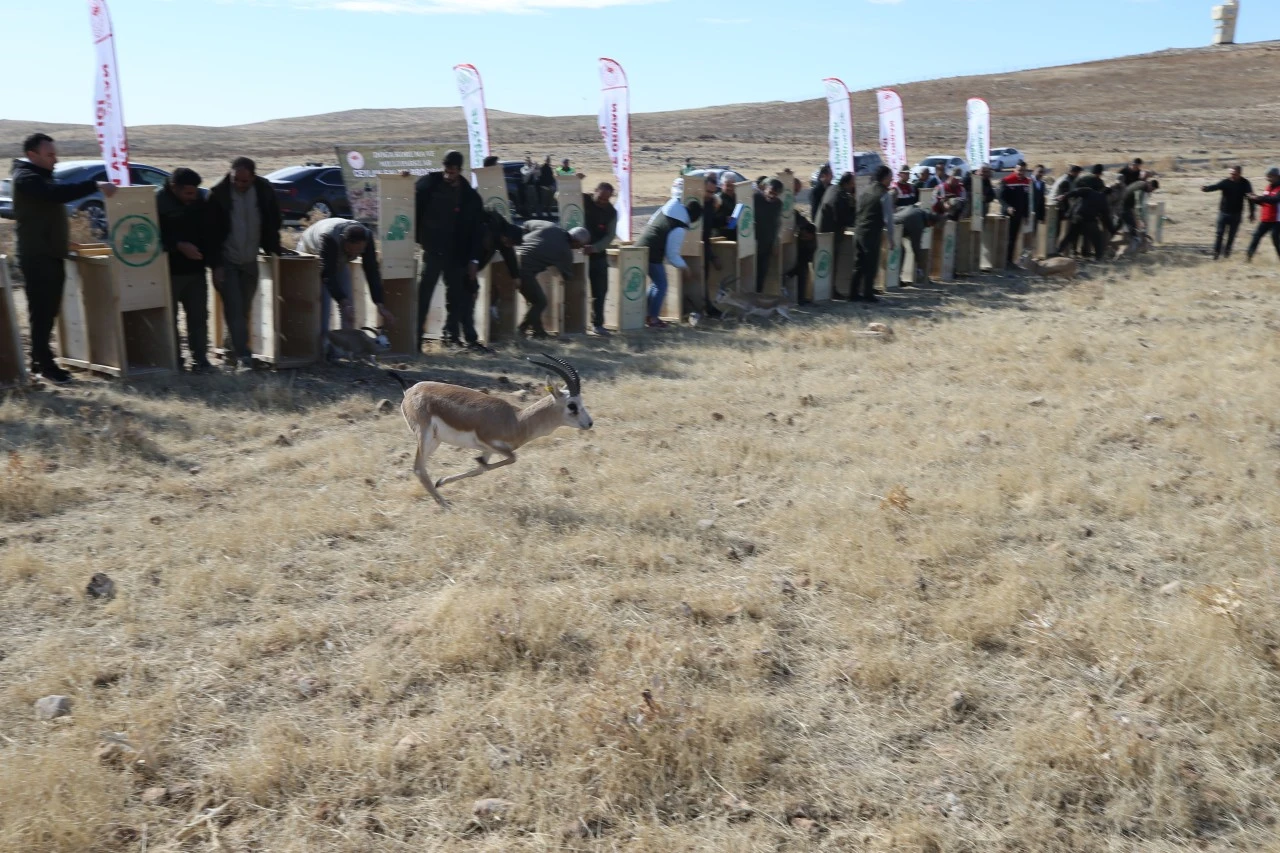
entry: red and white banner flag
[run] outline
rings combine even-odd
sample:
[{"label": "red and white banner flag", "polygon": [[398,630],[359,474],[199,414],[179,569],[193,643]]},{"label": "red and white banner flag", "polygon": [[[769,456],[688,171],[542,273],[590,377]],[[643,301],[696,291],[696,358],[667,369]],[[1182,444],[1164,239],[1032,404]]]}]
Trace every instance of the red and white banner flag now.
[{"label": "red and white banner flag", "polygon": [[829,161],[837,182],[844,172],[855,172],[854,139],[850,93],[843,81],[838,78],[823,79],[829,111]]},{"label": "red and white banner flag", "polygon": [[968,132],[967,151],[968,167],[975,171],[989,160],[990,146],[990,109],[986,101],[980,98],[972,98],[967,101]]},{"label": "red and white banner flag", "polygon": [[92,32],[96,53],[95,80],[95,129],[106,167],[108,180],[118,186],[129,186],[128,145],[124,121],[112,26],[106,0],[89,0]]},{"label": "red and white banner flag", "polygon": [[478,70],[471,64],[460,64],[453,67],[467,126],[471,169],[479,169],[490,153],[489,134],[482,82]]},{"label": "red and white banner flag", "polygon": [[881,150],[885,161],[896,173],[907,166],[904,112],[901,98],[896,91],[889,89],[882,89],[877,91],[877,100],[879,107],[879,126]]},{"label": "red and white banner flag", "polygon": [[615,60],[601,57],[599,61],[603,100],[599,115],[599,128],[618,183],[616,201],[618,215],[617,228],[617,238],[625,243],[632,240],[631,141],[629,122],[629,89],[625,72]]}]

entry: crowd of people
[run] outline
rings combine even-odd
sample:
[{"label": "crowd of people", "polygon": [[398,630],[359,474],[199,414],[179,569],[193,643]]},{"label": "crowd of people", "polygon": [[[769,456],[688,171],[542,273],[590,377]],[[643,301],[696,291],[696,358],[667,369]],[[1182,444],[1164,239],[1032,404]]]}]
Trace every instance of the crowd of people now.
[{"label": "crowd of people", "polygon": [[[324,341],[336,304],[341,329],[353,329],[355,315],[350,262],[361,258],[369,293],[384,328],[411,321],[420,341],[438,281],[445,287],[443,345],[490,353],[474,326],[479,273],[497,255],[529,306],[518,327],[520,334],[545,339],[543,313],[548,301],[537,276],[548,269],[572,277],[576,250],[586,255],[592,332],[606,337],[604,307],[608,286],[607,251],[615,240],[618,217],[611,184],[602,181],[582,197],[584,224],[567,230],[554,221],[546,187],[557,179],[549,156],[539,166],[526,157],[522,224],[515,224],[485,205],[463,173],[464,157],[454,150],[445,156],[442,168],[415,181],[416,241],[423,253],[416,317],[396,318],[386,306],[374,233],[360,222],[330,217],[310,225],[298,238],[297,251],[318,257],[322,311],[317,336]],[[882,244],[895,251],[895,224],[920,258],[923,233],[940,222],[988,212],[995,203],[1009,219],[1010,234],[1043,227],[1050,207],[1056,207],[1061,235],[1051,253],[1105,259],[1111,237],[1122,232],[1137,240],[1143,229],[1139,202],[1160,188],[1159,180],[1137,158],[1107,183],[1104,166],[1072,166],[1050,186],[1045,167],[1020,164],[996,186],[990,167],[916,175],[880,166],[861,187],[852,172],[836,177],[829,165],[818,170],[807,216],[797,205],[790,226],[797,238],[793,263],[782,273],[804,303],[818,233],[853,233],[853,256],[847,281],[834,283],[837,297],[874,303]],[[155,193],[161,243],[169,265],[177,336],[177,311],[184,313],[191,372],[208,372],[208,280],[221,296],[227,335],[223,343],[230,364],[245,370],[261,369],[249,346],[249,315],[259,281],[258,256],[291,254],[281,243],[282,214],[271,185],[248,157],[237,157],[226,174],[205,194],[199,173],[180,166]],[[715,238],[733,240],[749,214],[754,224],[756,246],[755,281],[736,283],[762,292],[784,223],[783,182],[766,176],[741,187],[732,171],[707,172],[700,200],[685,201],[681,191],[654,213],[635,242],[648,251],[647,328],[662,328],[668,264],[704,284],[720,263],[710,245]],[[19,266],[25,282],[30,324],[32,371],[57,384],[71,379],[54,359],[50,339],[62,300],[70,240],[66,204],[100,191],[109,198],[117,189],[109,183],[57,181],[57,145],[47,134],[35,133],[23,141],[24,158],[14,161],[12,179]],[[1250,260],[1268,234],[1280,256],[1280,167],[1267,172],[1268,189],[1258,194],[1237,166],[1222,181],[1202,188],[1221,195],[1213,257],[1229,257],[1247,205],[1250,221],[1261,218],[1247,251]],[[692,267],[681,250],[688,230],[701,221],[704,245],[700,265]],[[721,316],[707,287],[700,302],[686,309]],[[577,175],[566,158],[557,173]],[[1012,264],[1015,241],[1010,239],[1005,264]],[[927,270],[917,269],[914,281],[927,281]],[[925,189],[932,191],[929,205],[921,205]]]}]

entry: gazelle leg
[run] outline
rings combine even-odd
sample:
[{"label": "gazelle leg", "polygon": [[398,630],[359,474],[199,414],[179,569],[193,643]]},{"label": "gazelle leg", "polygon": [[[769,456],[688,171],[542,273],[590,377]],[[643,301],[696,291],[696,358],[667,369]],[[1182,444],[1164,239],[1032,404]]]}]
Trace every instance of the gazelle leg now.
[{"label": "gazelle leg", "polygon": [[504,459],[491,464],[487,461],[489,453],[485,453],[477,457],[478,467],[462,473],[448,476],[437,480],[435,484],[437,488],[450,483],[476,476],[489,471],[512,464],[517,460],[515,454],[508,451],[497,451],[503,453]]},{"label": "gazelle leg", "polygon": [[414,471],[422,485],[441,507],[448,507],[447,503],[438,492],[436,486],[432,481],[426,467],[427,460],[439,445],[439,441],[432,426],[430,424],[419,432],[419,441],[414,463]]}]

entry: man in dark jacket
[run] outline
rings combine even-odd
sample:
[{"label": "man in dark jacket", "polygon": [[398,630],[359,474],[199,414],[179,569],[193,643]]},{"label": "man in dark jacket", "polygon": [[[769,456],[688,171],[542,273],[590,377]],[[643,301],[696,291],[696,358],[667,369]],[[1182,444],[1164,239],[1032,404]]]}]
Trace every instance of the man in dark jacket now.
[{"label": "man in dark jacket", "polygon": [[206,373],[212,368],[207,358],[208,332],[206,256],[209,252],[209,222],[205,202],[200,193],[201,176],[192,169],[179,166],[155,194],[162,246],[168,255],[173,308],[175,353],[181,365],[181,348],[178,334],[177,317],[179,305],[185,314],[192,373]]},{"label": "man in dark jacket", "polygon": [[1086,180],[1089,176],[1085,176],[1078,181],[1075,188],[1065,196],[1072,201],[1071,210],[1071,229],[1058,247],[1060,252],[1064,251],[1068,241],[1078,236],[1084,239],[1083,255],[1091,248],[1095,258],[1100,261],[1105,257],[1106,245],[1106,234],[1111,233],[1110,220],[1110,205],[1105,190],[1098,190],[1093,183]]},{"label": "man in dark jacket", "polygon": [[880,251],[883,236],[888,228],[888,249],[891,253],[896,249],[892,227],[894,219],[893,199],[888,189],[892,179],[892,171],[887,165],[880,165],[874,175],[873,180],[866,191],[859,193],[857,201],[854,227],[855,235],[855,254],[850,295],[850,301],[878,302],[874,287],[879,268]]},{"label": "man in dark jacket", "polygon": [[1140,158],[1134,158],[1130,164],[1122,168],[1118,174],[1120,179],[1124,184],[1127,187],[1140,180],[1142,180],[1145,173],[1143,167],[1143,160]]},{"label": "man in dark jacket", "polygon": [[[966,197],[969,205],[968,212],[970,216],[974,205],[980,202],[982,206],[982,214],[984,218],[988,215],[991,204],[997,199],[997,194],[991,178],[992,173],[989,165],[983,164],[979,169],[964,177],[963,182]],[[980,187],[980,193],[975,194],[974,186]]]},{"label": "man in dark jacket", "polygon": [[1242,219],[1245,202],[1249,200],[1249,219],[1252,223],[1255,218],[1255,205],[1250,199],[1253,189],[1248,179],[1243,178],[1241,166],[1232,166],[1227,177],[1216,184],[1202,186],[1202,192],[1221,192],[1219,211],[1217,219],[1213,258],[1229,257]]},{"label": "man in dark jacket", "polygon": [[823,163],[818,172],[816,185],[810,190],[811,219],[816,222],[825,192],[834,183],[834,175],[830,163]]},{"label": "man in dark jacket", "polygon": [[599,336],[609,336],[604,326],[604,305],[608,288],[608,271],[607,250],[616,237],[618,213],[611,201],[614,189],[610,183],[603,182],[598,185],[593,193],[583,197],[584,224],[590,235],[590,242],[582,249],[588,255],[588,274],[591,292],[592,322],[594,333]]},{"label": "man in dark jacket", "polygon": [[90,180],[77,183],[59,183],[52,174],[58,160],[55,143],[51,137],[37,132],[28,137],[23,144],[25,159],[13,161],[12,189],[19,267],[24,279],[30,326],[32,373],[38,372],[50,382],[61,384],[71,381],[70,374],[57,365],[50,344],[50,338],[61,304],[65,282],[65,261],[69,248],[69,228],[66,204],[100,191],[109,199],[115,192],[114,185]]},{"label": "man in dark jacket", "polygon": [[256,366],[249,348],[249,316],[259,280],[258,252],[280,256],[282,250],[279,233],[283,220],[275,193],[269,181],[256,175],[256,164],[249,157],[239,157],[232,162],[230,173],[210,190],[207,206],[209,217],[209,255],[207,262],[213,272],[213,283],[221,296],[230,342],[230,349],[243,367]]},{"label": "man in dark jacket", "polygon": [[851,172],[844,172],[838,181],[827,189],[822,200],[815,225],[817,233],[830,233],[834,235],[832,243],[832,270],[836,269],[838,257],[843,246],[845,232],[853,223],[853,189],[856,176]]},{"label": "man in dark jacket", "polygon": [[539,168],[537,184],[540,207],[540,215],[546,218],[550,217],[554,201],[557,185],[554,169],[551,162],[551,156],[547,155],[543,163]]},{"label": "man in dark jacket", "polygon": [[775,178],[766,181],[763,191],[756,190],[753,194],[754,213],[756,222],[756,292],[762,292],[779,234],[783,205],[781,196],[784,191],[784,186],[781,180]]},{"label": "man in dark jacket", "polygon": [[[354,329],[354,299],[350,264],[360,258],[370,297],[380,316],[380,325],[389,326],[394,324],[396,318],[385,308],[380,265],[375,242],[367,228],[358,222],[340,218],[328,218],[315,223],[307,228],[298,240],[298,251],[320,258],[320,289],[321,301],[320,334],[323,341],[330,327],[331,307],[333,302],[338,303],[341,329]],[[325,339],[326,355],[332,350]]]},{"label": "man in dark jacket", "polygon": [[446,319],[443,339],[446,345],[462,345],[462,336],[472,351],[490,353],[490,349],[479,342],[473,319],[474,305],[478,288],[477,279],[484,240],[485,216],[481,197],[462,176],[463,155],[451,150],[444,158],[442,172],[433,172],[419,178],[415,185],[416,237],[424,252],[424,270],[419,283],[417,329],[422,335],[437,280],[443,275],[446,289]]},{"label": "man in dark jacket", "polygon": [[1120,221],[1116,223],[1112,233],[1118,233],[1123,226],[1131,238],[1136,238],[1139,230],[1138,218],[1142,215],[1138,205],[1147,195],[1158,190],[1160,183],[1156,180],[1141,180],[1130,184],[1125,188],[1121,205]]},{"label": "man in dark jacket", "polygon": [[543,324],[542,315],[549,302],[537,278],[538,274],[554,267],[567,282],[574,276],[574,250],[583,248],[589,244],[591,233],[582,226],[568,231],[551,222],[539,220],[525,222],[523,240],[515,250],[519,265],[520,292],[529,306],[518,328],[520,335],[529,332],[535,338],[547,338],[548,334]]}]

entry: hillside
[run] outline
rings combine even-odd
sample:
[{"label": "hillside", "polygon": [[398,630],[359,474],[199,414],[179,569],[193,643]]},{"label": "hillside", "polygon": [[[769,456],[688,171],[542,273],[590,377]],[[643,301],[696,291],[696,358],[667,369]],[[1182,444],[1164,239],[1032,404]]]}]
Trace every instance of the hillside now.
[{"label": "hillside", "polygon": [[[1260,150],[1275,146],[1280,134],[1269,119],[1280,99],[1280,42],[1174,50],[1088,63],[1003,74],[940,79],[897,85],[906,105],[912,151],[955,147],[966,97],[983,95],[992,105],[997,139],[1024,146],[1034,143],[1054,152],[1143,150],[1185,155],[1199,151]],[[374,140],[389,142],[463,137],[460,113],[456,106],[389,110],[355,110],[227,127],[141,126],[129,128],[133,150],[139,155],[217,156],[233,147],[291,156],[326,151],[336,142]],[[813,101],[736,104],[684,111],[637,114],[632,121],[635,144],[658,142],[740,142],[818,145],[825,139],[825,102]],[[594,116],[543,117],[491,111],[491,134],[496,146],[595,144],[598,139]],[[95,140],[89,126],[41,125],[37,122],[0,120],[0,138],[17,139],[37,125],[56,133],[68,154],[92,154]],[[857,112],[854,133],[861,140],[875,140],[877,130],[869,108]],[[870,105],[870,92],[858,92],[857,103]]]}]

